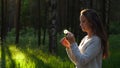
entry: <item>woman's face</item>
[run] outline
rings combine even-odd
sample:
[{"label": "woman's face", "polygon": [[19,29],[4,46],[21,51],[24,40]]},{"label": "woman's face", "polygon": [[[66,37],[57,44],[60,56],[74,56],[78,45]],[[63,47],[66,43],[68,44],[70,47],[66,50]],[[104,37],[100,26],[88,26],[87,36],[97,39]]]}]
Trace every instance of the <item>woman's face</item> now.
[{"label": "woman's face", "polygon": [[84,15],[80,15],[80,25],[83,32],[87,32],[91,31],[91,28],[89,24],[90,24]]}]

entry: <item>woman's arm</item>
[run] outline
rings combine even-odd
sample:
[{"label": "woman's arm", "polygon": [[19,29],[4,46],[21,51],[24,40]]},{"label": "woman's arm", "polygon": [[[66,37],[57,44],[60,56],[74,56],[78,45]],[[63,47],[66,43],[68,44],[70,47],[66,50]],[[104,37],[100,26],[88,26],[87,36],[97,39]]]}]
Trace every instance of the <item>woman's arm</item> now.
[{"label": "woman's arm", "polygon": [[82,64],[80,65],[85,65],[86,64],[91,60],[96,57],[101,50],[101,42],[99,38],[98,37],[94,37],[96,38],[93,38],[89,44],[88,45],[88,46],[85,51],[84,54],[81,54],[79,49],[77,43],[75,43],[71,44],[71,48],[72,52],[76,59],[78,63]]},{"label": "woman's arm", "polygon": [[72,62],[76,65],[76,61],[75,57],[72,53],[71,48],[66,48],[66,51],[68,56]]}]

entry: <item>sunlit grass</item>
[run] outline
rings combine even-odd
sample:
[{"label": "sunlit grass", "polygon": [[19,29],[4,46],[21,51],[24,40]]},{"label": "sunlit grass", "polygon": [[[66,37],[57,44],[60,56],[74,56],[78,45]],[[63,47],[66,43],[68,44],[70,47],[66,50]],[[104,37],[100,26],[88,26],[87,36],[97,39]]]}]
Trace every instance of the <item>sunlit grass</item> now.
[{"label": "sunlit grass", "polygon": [[24,49],[17,47],[15,46],[17,45],[10,45],[6,47],[5,48],[6,53],[5,58],[5,65],[7,65],[3,67],[10,68],[67,68],[65,67],[69,68],[73,68],[74,66],[70,61],[64,60],[57,56],[53,55],[50,54],[42,51],[43,50],[36,49],[34,50],[29,48],[25,49]]},{"label": "sunlit grass", "polygon": [[[20,67],[26,66],[27,61],[25,60],[27,59],[24,53],[23,53],[14,45],[9,45],[8,47],[11,54],[11,58],[14,60],[15,66],[15,67],[19,68],[17,67]],[[34,66],[34,65],[33,64],[33,66]]]},{"label": "sunlit grass", "polygon": [[[29,57],[32,53],[32,56],[36,56],[36,58],[37,58],[43,62],[46,66],[52,68],[57,68],[55,67],[59,68],[63,68],[66,67],[73,68],[73,64],[71,62],[67,61],[68,60],[62,61],[64,60],[59,57],[54,55],[52,55],[49,53],[44,52],[40,50],[35,49],[37,50],[32,50],[28,49],[31,50],[27,52],[30,54]],[[57,66],[58,65],[60,66]]]},{"label": "sunlit grass", "polygon": [[[3,68],[5,67],[8,68],[36,68],[32,66],[35,66],[34,63],[33,63],[29,60],[27,59],[24,53],[22,53],[18,48],[17,49],[15,45],[10,45],[8,46],[4,46],[5,53],[4,54],[5,56],[3,58],[5,57],[5,59],[2,59],[2,62],[5,62],[5,64],[3,64],[2,65]],[[4,67],[3,65],[5,65]]]},{"label": "sunlit grass", "polygon": [[25,55],[17,48],[16,47],[15,45],[11,45],[10,44],[9,49],[12,53],[12,58],[15,59],[25,59]]}]

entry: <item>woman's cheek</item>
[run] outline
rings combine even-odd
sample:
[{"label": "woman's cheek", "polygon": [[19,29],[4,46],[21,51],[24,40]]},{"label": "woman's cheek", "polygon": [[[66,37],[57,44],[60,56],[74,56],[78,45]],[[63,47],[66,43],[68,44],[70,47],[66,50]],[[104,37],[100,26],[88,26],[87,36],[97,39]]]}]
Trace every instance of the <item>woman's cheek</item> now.
[{"label": "woman's cheek", "polygon": [[84,30],[85,32],[85,25],[83,25],[81,24],[80,26],[83,32]]},{"label": "woman's cheek", "polygon": [[86,25],[82,27],[82,30],[86,32],[87,28],[87,26]]}]

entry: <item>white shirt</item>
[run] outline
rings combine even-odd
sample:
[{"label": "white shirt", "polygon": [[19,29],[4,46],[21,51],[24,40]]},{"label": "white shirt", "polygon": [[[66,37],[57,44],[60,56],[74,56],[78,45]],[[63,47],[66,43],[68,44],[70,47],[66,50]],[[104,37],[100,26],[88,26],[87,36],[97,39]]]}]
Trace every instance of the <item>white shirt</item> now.
[{"label": "white shirt", "polygon": [[76,68],[102,68],[102,55],[101,42],[100,38],[97,36],[95,35],[90,38],[87,37],[89,36],[85,36],[82,40],[79,46],[78,47],[77,43],[74,43],[70,45],[72,46],[68,49],[66,48],[67,53],[72,62],[76,65]]}]

